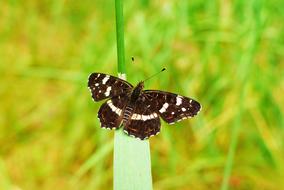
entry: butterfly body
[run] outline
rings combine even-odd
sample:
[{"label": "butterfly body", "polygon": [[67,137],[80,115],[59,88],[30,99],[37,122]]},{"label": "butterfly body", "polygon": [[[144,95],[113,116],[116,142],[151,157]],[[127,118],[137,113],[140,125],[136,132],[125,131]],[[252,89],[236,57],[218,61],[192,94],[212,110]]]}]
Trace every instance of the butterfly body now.
[{"label": "butterfly body", "polygon": [[139,97],[142,92],[142,91],[144,87],[144,82],[142,81],[143,82],[139,82],[138,84],[133,90],[131,94],[131,100],[130,98],[131,103],[135,103]]},{"label": "butterfly body", "polygon": [[186,118],[192,117],[200,111],[201,107],[199,103],[193,99],[168,92],[153,90],[143,90],[144,86],[144,82],[139,82],[137,86],[133,87],[130,83],[119,78],[101,73],[94,73],[89,76],[88,86],[92,94],[92,96],[95,101],[99,101],[105,99],[109,99],[104,103],[103,103],[99,110],[98,115],[102,128],[113,129],[118,129],[122,123],[123,124],[124,132],[131,136],[133,136],[142,140],[158,134],[160,131],[160,117],[169,124],[171,124]]}]

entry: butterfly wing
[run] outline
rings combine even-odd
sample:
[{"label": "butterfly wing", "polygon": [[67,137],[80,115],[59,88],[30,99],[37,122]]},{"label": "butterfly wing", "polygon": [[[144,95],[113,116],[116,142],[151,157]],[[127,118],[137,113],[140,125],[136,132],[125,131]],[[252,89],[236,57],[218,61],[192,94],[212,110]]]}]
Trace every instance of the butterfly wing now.
[{"label": "butterfly wing", "polygon": [[198,113],[201,109],[201,107],[200,103],[195,100],[192,99],[187,97],[168,92],[153,90],[145,90],[143,94],[153,105],[153,110],[154,110],[161,116],[163,120],[170,124],[172,124],[181,120],[192,117],[198,114]]},{"label": "butterfly wing", "polygon": [[159,133],[160,131],[160,125],[161,127],[160,119],[158,115],[154,109],[152,109],[153,105],[151,101],[147,100],[143,95],[138,98],[133,107],[133,111],[130,113],[130,117],[129,118],[124,124],[124,132],[131,136],[133,136],[142,140],[146,139]]},{"label": "butterfly wing", "polygon": [[122,95],[112,98],[105,102],[100,108],[98,113],[98,117],[102,128],[111,129],[115,129],[119,128],[122,121],[123,111],[124,107],[128,97],[126,95],[122,94]]},{"label": "butterfly wing", "polygon": [[133,87],[131,84],[126,81],[119,78],[101,73],[93,73],[89,76],[88,85],[88,86],[92,94],[92,96],[95,101],[99,101],[110,97],[113,97],[130,92]]}]

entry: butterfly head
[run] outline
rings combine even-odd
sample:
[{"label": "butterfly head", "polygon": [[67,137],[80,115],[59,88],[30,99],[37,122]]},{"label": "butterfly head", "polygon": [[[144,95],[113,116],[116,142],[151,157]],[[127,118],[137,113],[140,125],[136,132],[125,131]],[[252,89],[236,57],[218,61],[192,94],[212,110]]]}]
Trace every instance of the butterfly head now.
[{"label": "butterfly head", "polygon": [[142,82],[139,82],[135,88],[133,89],[133,93],[140,95],[140,94],[144,87],[144,81],[140,81]]},{"label": "butterfly head", "polygon": [[142,91],[144,87],[144,81],[140,81],[142,82],[139,82],[137,86],[135,87],[141,90],[139,91]]}]

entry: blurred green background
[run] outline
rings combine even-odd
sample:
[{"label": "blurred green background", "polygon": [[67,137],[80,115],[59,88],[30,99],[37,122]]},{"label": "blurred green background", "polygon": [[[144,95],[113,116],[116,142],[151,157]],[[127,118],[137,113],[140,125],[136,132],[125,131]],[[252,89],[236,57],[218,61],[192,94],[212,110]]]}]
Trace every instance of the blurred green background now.
[{"label": "blurred green background", "polygon": [[[201,1],[144,0],[136,1],[124,0],[126,57],[128,81],[134,84],[166,66],[167,71],[146,82],[146,89],[157,89],[170,91],[191,97],[201,102],[203,109],[197,117],[171,126],[163,123],[162,133],[150,139],[154,189],[162,190],[166,189],[220,189],[225,173],[231,170],[228,184],[230,189],[254,189],[273,190],[284,189],[284,122],[283,118],[284,104],[284,1],[239,0]],[[100,129],[96,114],[101,103],[94,103],[87,87],[87,76],[93,72],[102,72],[117,75],[114,1],[105,1],[91,0],[79,1],[45,0],[41,1],[31,0],[24,1],[6,0],[0,2],[0,146],[0,190],[63,189],[112,189],[113,132]],[[228,155],[230,161],[234,160],[232,167],[226,167]],[[131,63],[131,56],[135,56],[135,62]]]}]

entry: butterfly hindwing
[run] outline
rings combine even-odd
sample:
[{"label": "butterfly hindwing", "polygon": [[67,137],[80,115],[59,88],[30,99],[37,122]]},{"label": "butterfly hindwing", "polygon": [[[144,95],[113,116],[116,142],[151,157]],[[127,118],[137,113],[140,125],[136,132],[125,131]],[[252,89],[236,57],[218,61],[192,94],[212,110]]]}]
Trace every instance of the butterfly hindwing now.
[{"label": "butterfly hindwing", "polygon": [[123,80],[113,76],[104,74],[102,73],[93,73],[89,76],[88,85],[88,86],[92,94],[92,96],[95,101],[99,101],[107,98],[117,96],[124,93],[129,92],[130,92],[133,87],[131,84],[126,81]]},{"label": "butterfly hindwing", "polygon": [[123,114],[123,110],[127,96],[123,95],[118,96],[111,99],[110,99],[103,104],[102,105],[99,110],[98,115],[100,122],[102,128],[111,129],[115,129],[119,128],[121,123]]},{"label": "butterfly hindwing", "polygon": [[133,107],[133,110],[128,120],[124,125],[124,130],[128,135],[133,136],[142,140],[146,139],[159,133],[161,124],[160,121],[159,116],[156,112],[155,110],[151,109],[152,103],[153,102],[148,101],[144,96],[140,96],[135,103]]},{"label": "butterfly hindwing", "polygon": [[156,112],[161,116],[163,120],[170,124],[172,124],[181,120],[195,116],[200,111],[201,107],[201,105],[196,101],[190,98],[167,92],[155,90],[146,90],[145,89],[144,94],[154,105]]},{"label": "butterfly hindwing", "polygon": [[124,132],[128,134],[129,136],[133,136],[142,140],[146,139],[152,136],[157,135],[160,131],[160,120],[158,117],[153,119],[145,121],[137,120],[131,120],[124,128]]}]

